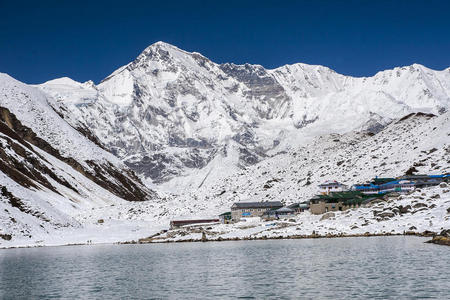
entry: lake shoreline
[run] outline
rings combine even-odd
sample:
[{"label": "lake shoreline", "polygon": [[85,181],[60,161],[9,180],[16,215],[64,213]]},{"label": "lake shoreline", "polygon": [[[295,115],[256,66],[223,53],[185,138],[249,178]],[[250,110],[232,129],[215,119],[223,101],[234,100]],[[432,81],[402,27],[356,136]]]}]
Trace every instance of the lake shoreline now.
[{"label": "lake shoreline", "polygon": [[194,239],[172,240],[163,240],[152,238],[141,239],[137,241],[120,242],[119,244],[142,244],[175,243],[202,242],[215,242],[238,241],[265,240],[274,240],[305,239],[315,239],[338,238],[365,237],[395,236],[406,236],[429,237],[433,237],[437,236],[437,233],[426,231],[424,232],[387,233],[375,233],[353,234],[334,234],[320,235],[316,234],[306,235],[278,236],[266,237],[268,236],[256,237],[242,237],[222,238],[220,237],[216,239]]},{"label": "lake shoreline", "polygon": [[278,236],[248,237],[242,237],[222,238],[220,237],[216,239],[195,239],[173,240],[162,240],[151,238],[145,238],[137,240],[108,243],[72,243],[57,245],[34,245],[22,246],[0,247],[0,250],[33,248],[56,247],[79,246],[111,245],[149,244],[159,244],[182,243],[216,242],[243,241],[252,241],[256,240],[260,241],[269,240],[284,240],[307,239],[325,239],[344,238],[367,237],[398,236],[432,237],[433,239],[424,242],[439,245],[450,245],[447,242],[441,243],[440,235],[436,233],[428,231],[424,232],[387,233],[375,233],[353,234],[334,234],[320,235],[316,234],[306,235]]}]

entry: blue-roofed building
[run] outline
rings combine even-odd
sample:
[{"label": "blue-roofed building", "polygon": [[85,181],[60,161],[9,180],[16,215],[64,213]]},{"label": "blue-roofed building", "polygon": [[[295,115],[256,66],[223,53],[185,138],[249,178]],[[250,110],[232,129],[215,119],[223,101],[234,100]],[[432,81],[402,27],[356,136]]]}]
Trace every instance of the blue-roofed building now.
[{"label": "blue-roofed building", "polygon": [[376,177],[370,182],[365,184],[361,184],[353,185],[352,190],[361,192],[367,194],[382,194],[390,192],[397,192],[404,193],[412,191],[416,188],[419,188],[437,185],[444,181],[448,181],[450,179],[450,175],[446,174],[442,175],[415,175],[403,176],[396,179],[390,178],[380,178]]},{"label": "blue-roofed building", "polygon": [[382,194],[390,192],[406,193],[414,190],[415,188],[414,182],[409,180],[396,180],[388,182],[381,184],[375,184],[372,182],[367,184],[353,185],[352,190],[361,192],[365,194]]}]

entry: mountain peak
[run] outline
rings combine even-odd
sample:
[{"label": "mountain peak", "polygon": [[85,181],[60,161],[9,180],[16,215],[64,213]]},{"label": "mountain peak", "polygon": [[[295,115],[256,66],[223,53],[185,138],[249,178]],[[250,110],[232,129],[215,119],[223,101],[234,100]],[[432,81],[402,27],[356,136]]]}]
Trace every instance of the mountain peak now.
[{"label": "mountain peak", "polygon": [[173,45],[160,41],[150,45],[144,49],[134,61],[129,64],[132,69],[143,64],[147,64],[149,60],[150,61],[170,61],[173,57],[185,55],[192,55],[193,53],[185,51]]},{"label": "mountain peak", "polygon": [[152,53],[162,51],[166,51],[170,52],[175,51],[179,52],[190,53],[188,52],[183,50],[173,45],[162,41],[158,41],[145,48],[138,57],[142,56],[146,56]]},{"label": "mountain peak", "polygon": [[44,82],[42,85],[58,85],[75,86],[79,86],[82,84],[68,77],[60,77],[62,78],[58,78]]},{"label": "mountain peak", "polygon": [[150,47],[163,47],[167,48],[169,47],[173,47],[177,48],[173,45],[162,41],[157,41],[159,42],[156,42],[149,46]]}]

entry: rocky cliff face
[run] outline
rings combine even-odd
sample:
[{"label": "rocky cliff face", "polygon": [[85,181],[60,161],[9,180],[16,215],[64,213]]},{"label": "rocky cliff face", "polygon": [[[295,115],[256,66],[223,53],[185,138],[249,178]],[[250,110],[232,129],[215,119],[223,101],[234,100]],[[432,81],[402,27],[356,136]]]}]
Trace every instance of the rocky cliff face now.
[{"label": "rocky cliff face", "polygon": [[419,65],[414,65],[381,72],[372,77],[358,78],[341,75],[325,67],[301,64],[289,65],[271,70],[255,65],[216,64],[200,54],[186,52],[166,43],[158,42],[145,49],[136,60],[114,72],[97,86],[90,82],[82,84],[66,78],[54,80],[40,85],[40,89],[55,101],[51,104],[75,128],[89,128],[92,136],[129,166],[155,183],[160,183],[205,167],[219,156],[227,157],[231,164],[243,167],[257,163],[273,153],[285,151],[291,147],[305,142],[305,136],[315,136],[319,134],[342,133],[358,130],[378,131],[394,119],[418,111],[442,114],[448,109],[450,101],[450,69],[435,71]]}]

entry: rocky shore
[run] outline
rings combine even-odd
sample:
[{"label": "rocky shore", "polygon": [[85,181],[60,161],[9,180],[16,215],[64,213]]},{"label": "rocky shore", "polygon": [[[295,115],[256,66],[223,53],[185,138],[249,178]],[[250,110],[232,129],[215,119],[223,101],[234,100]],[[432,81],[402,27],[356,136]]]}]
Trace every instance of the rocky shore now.
[{"label": "rocky shore", "polygon": [[133,241],[133,243],[189,242],[283,239],[358,237],[405,235],[409,235],[429,237],[444,236],[444,238],[434,240],[443,243],[450,234],[450,194],[446,186],[442,186],[428,189],[418,190],[406,195],[390,195],[365,207],[355,208],[340,212],[329,212],[322,215],[315,215],[308,212],[304,212],[295,216],[274,220],[265,220],[257,218],[249,218],[242,221],[229,224],[193,225],[161,231],[148,237]]},{"label": "rocky shore", "polygon": [[432,240],[427,241],[427,243],[431,243],[435,244],[442,245],[450,246],[450,230],[444,230],[438,235],[433,236]]},{"label": "rocky shore", "polygon": [[423,232],[416,232],[394,233],[371,233],[367,232],[363,234],[333,234],[321,235],[317,234],[305,235],[279,236],[271,236],[249,237],[239,237],[225,238],[219,237],[214,239],[210,239],[206,238],[206,235],[202,235],[202,238],[196,239],[168,240],[159,238],[156,236],[140,239],[137,241],[131,241],[120,243],[121,244],[138,244],[161,243],[173,243],[196,242],[211,242],[234,241],[257,240],[265,240],[288,239],[308,239],[331,238],[361,237],[368,237],[391,236],[408,236],[429,237],[433,237],[433,240],[427,241],[427,243],[436,243],[432,241],[436,238],[441,237],[443,242],[445,239],[450,242],[450,238],[437,235],[434,232],[426,231]]}]

